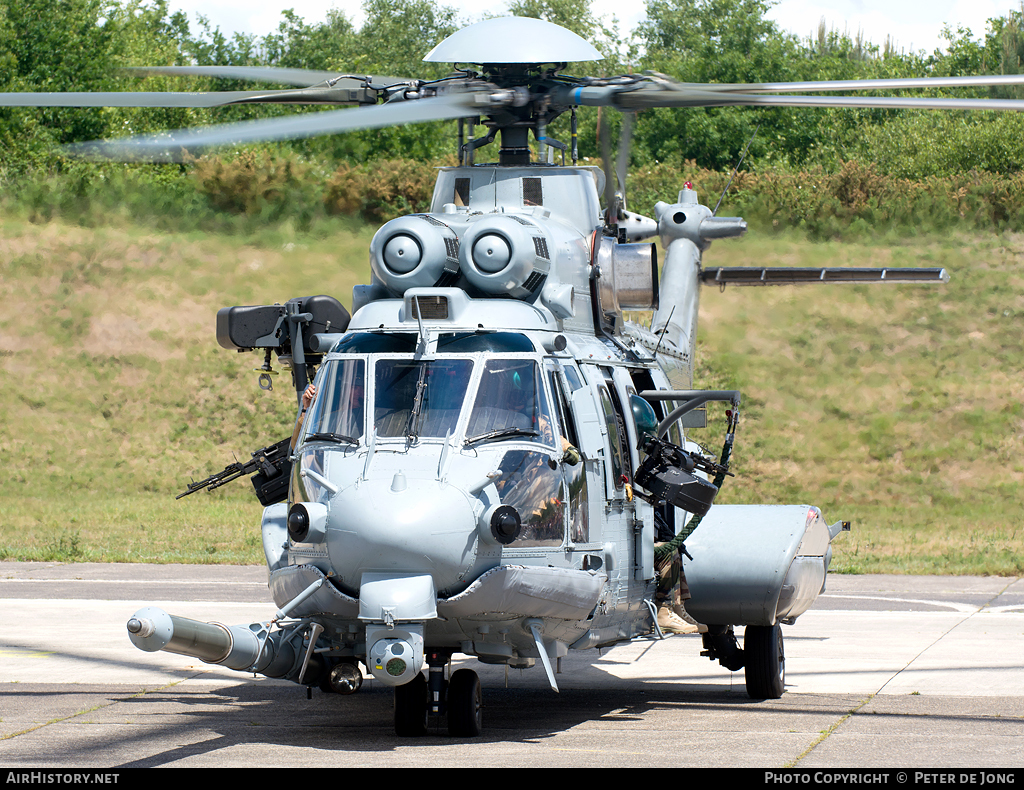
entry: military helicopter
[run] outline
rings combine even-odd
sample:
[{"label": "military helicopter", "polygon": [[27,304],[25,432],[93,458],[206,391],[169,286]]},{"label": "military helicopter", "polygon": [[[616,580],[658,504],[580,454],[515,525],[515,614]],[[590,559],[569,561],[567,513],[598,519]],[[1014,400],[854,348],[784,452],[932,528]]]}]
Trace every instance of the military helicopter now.
[{"label": "military helicopter", "polygon": [[[432,82],[261,69],[179,67],[153,70],[278,80],[301,88],[221,94],[3,94],[3,105],[212,106],[240,102],[356,103],[358,108],[70,146],[71,154],[139,161],[174,161],[209,145],[325,134],[432,120],[459,121],[458,166],[440,168],[430,210],[384,223],[370,243],[370,283],[354,288],[351,313],[332,295],[297,297],[280,304],[226,307],[217,314],[217,340],[224,348],[265,352],[260,385],[268,388],[273,359],[289,367],[299,409],[294,434],[189,487],[181,497],[249,474],[264,509],[261,528],[275,613],[263,622],[230,626],[200,622],[145,606],[128,620],[129,639],[143,651],[163,650],[332,692],[354,693],[367,675],[394,689],[394,724],[398,736],[417,736],[444,716],[451,736],[476,736],[483,725],[479,675],[469,667],[446,673],[455,654],[510,667],[541,667],[557,692],[556,663],[570,651],[607,647],[659,632],[654,608],[656,552],[683,553],[689,614],[705,626],[703,654],[732,670],[743,669],[751,698],[778,698],[786,687],[782,624],[792,624],[824,589],[833,541],[849,524],[828,524],[814,505],[713,505],[729,466],[741,402],[740,392],[692,389],[700,286],[854,282],[946,282],[943,269],[703,268],[702,255],[712,241],[745,234],[744,220],[716,216],[687,184],[649,218],[627,211],[625,197],[626,131],[615,167],[606,151],[604,169],[580,164],[576,142],[576,107],[603,105],[630,114],[645,108],[740,105],[1024,109],[1020,101],[799,95],[814,92],[1024,83],[1024,76],[757,84],[680,84],[660,74],[581,79],[561,74],[568,63],[600,60],[597,49],[565,29],[537,19],[508,17],[481,21],[443,40],[424,60],[462,65],[451,76]],[[712,456],[687,438],[686,429],[702,425],[701,405],[720,402],[729,406],[721,456]],[[572,121],[569,142],[549,137],[550,122],[568,111]],[[476,163],[477,151],[498,140],[497,162]],[[649,327],[624,319],[626,311],[652,311]],[[667,253],[658,263],[656,235]]]}]

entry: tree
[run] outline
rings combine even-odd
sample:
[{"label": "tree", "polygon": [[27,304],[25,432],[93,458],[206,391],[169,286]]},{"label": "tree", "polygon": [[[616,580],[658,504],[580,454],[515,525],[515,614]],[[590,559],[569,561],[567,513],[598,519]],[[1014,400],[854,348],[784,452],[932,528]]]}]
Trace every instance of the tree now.
[{"label": "tree", "polygon": [[[0,73],[6,74],[4,89],[8,91],[45,91],[100,90],[111,87],[113,70],[111,47],[112,32],[101,23],[107,10],[103,0],[19,0],[0,6],[0,62],[6,66]],[[0,137],[5,165],[17,167],[57,143],[99,137],[105,129],[104,118],[95,110],[57,108],[0,109]]]},{"label": "tree", "polygon": [[[795,78],[799,55],[796,38],[781,32],[775,23],[764,18],[770,4],[761,0],[647,0],[647,18],[639,27],[643,68],[663,73],[683,82],[750,82],[781,81]],[[774,109],[751,111],[738,108],[709,108],[705,109],[663,110],[640,114],[635,132],[634,161],[673,161],[681,165],[687,160],[695,160],[702,166],[718,169],[734,164],[760,121],[762,126],[749,151],[754,160],[766,152],[769,145],[790,139],[799,128],[790,115]]]}]

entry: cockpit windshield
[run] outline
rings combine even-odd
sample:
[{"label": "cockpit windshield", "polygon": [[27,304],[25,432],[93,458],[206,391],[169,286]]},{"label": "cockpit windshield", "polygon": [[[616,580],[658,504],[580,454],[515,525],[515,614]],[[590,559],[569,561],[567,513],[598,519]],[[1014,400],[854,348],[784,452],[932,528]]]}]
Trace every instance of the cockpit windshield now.
[{"label": "cockpit windshield", "polygon": [[466,445],[487,440],[518,436],[530,437],[547,445],[554,445],[554,430],[550,411],[536,362],[529,359],[491,359],[486,361],[466,432]]},{"label": "cockpit windshield", "polygon": [[508,439],[519,439],[557,447],[556,426],[536,360],[520,357],[439,356],[429,359],[372,355],[368,358],[335,358],[328,361],[318,379],[318,392],[304,426],[304,441],[325,441],[355,445],[371,430],[378,439],[439,438],[456,434],[472,383],[479,377],[464,434],[464,447]]},{"label": "cockpit windshield", "polygon": [[407,437],[445,437],[449,432],[454,433],[470,381],[473,365],[472,359],[437,359],[426,361],[403,359],[380,359],[375,364],[374,395],[374,427],[379,438]]}]

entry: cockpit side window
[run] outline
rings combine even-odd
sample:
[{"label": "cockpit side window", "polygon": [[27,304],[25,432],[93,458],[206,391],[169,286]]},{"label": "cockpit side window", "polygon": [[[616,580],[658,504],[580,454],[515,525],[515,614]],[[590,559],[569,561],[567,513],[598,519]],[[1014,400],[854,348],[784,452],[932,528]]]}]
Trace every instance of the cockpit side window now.
[{"label": "cockpit side window", "polygon": [[365,396],[365,365],[362,359],[341,359],[328,362],[320,379],[318,395],[311,407],[311,413],[304,424],[305,434],[329,433],[359,439],[364,432]]},{"label": "cockpit side window", "polygon": [[612,481],[616,489],[622,489],[624,471],[622,450],[623,446],[622,435],[611,397],[606,386],[602,384],[599,388],[601,403],[607,430],[611,464]]},{"label": "cockpit side window", "polygon": [[564,392],[555,372],[551,371],[549,375],[550,384],[555,402],[555,409],[559,418],[559,422],[562,426],[563,434],[569,443],[575,447],[579,445],[574,419]]}]

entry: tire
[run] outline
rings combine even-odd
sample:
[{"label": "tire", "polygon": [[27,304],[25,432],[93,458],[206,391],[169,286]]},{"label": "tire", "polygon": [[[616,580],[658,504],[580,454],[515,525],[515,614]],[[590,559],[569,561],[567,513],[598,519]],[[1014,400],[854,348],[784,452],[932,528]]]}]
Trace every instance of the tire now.
[{"label": "tire", "polygon": [[395,687],[394,700],[394,722],[396,735],[400,737],[419,737],[426,734],[427,706],[427,682],[425,676],[421,673],[408,683]]},{"label": "tire", "polygon": [[475,737],[480,734],[482,727],[482,689],[477,673],[469,669],[460,669],[453,673],[449,682],[447,698],[448,733],[454,737]]},{"label": "tire", "polygon": [[744,633],[745,678],[748,695],[753,699],[779,699],[784,692],[785,680],[785,667],[784,644],[781,626],[777,624],[773,626],[747,626]]}]

